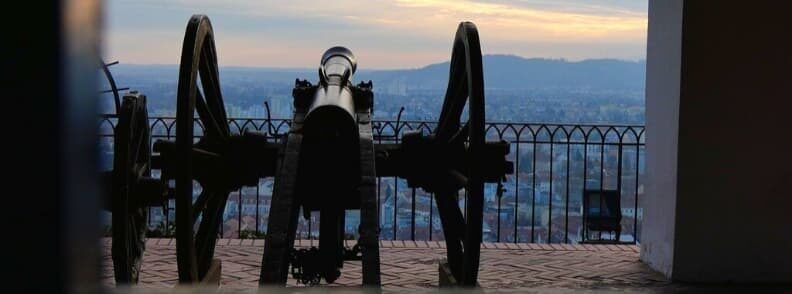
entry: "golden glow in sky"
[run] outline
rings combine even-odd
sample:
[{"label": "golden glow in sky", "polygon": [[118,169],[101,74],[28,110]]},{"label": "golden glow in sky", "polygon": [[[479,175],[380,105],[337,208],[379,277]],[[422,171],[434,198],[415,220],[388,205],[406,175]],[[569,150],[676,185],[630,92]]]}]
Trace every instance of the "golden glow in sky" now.
[{"label": "golden glow in sky", "polygon": [[111,0],[106,3],[105,56],[127,63],[150,63],[177,64],[185,23],[193,13],[209,14],[215,28],[220,64],[227,65],[281,67],[315,67],[320,54],[329,46],[344,45],[353,50],[365,68],[394,68],[417,67],[449,59],[452,39],[459,21],[473,21],[479,29],[484,54],[514,54],[527,57],[565,58],[575,60],[590,58],[642,59],[645,55],[647,19],[646,1],[618,0],[526,0],[505,1],[437,0],[353,1],[349,0],[321,1],[292,0],[287,1],[237,0],[214,1],[204,0],[165,1],[139,0],[135,1]]}]

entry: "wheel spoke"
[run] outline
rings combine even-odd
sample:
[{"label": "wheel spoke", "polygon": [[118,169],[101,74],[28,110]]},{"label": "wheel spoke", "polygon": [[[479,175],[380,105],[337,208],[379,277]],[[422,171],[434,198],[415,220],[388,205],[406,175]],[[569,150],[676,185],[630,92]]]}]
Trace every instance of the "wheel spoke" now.
[{"label": "wheel spoke", "polygon": [[219,124],[220,122],[211,110],[211,107],[207,103],[200,91],[196,88],[196,94],[195,105],[199,118],[205,129],[205,134],[208,138],[217,139],[221,140],[227,136],[227,133],[224,133],[221,125]]},{"label": "wheel spoke", "polygon": [[479,187],[469,188],[468,197],[468,203],[466,213],[467,218],[466,229],[464,240],[464,260],[463,264],[464,272],[463,284],[467,286],[475,286],[477,279],[479,265],[480,249],[482,238],[483,208],[483,182]]},{"label": "wheel spoke", "polygon": [[465,62],[464,58],[457,53],[460,50],[458,42],[455,42],[454,51],[450,64],[449,77],[449,82],[437,127],[437,138],[442,142],[447,141],[450,136],[457,131],[460,125],[461,116],[468,98],[468,91]]},{"label": "wheel spoke", "polygon": [[211,192],[206,189],[205,189],[201,191],[201,192],[193,205],[193,223],[197,222],[198,219],[202,212],[204,212],[207,204],[209,200],[212,196]]},{"label": "wheel spoke", "polygon": [[206,98],[205,101],[207,106],[220,130],[219,134],[225,137],[229,136],[229,126],[228,128],[226,113],[219,84],[217,62],[214,50],[213,39],[212,42],[206,42],[201,53],[201,59],[199,63],[199,72],[201,79],[201,84]]},{"label": "wheel spoke", "polygon": [[462,280],[463,253],[462,240],[465,225],[463,216],[455,199],[458,197],[457,191],[451,192],[439,192],[435,198],[440,216],[446,243],[447,255],[449,266],[455,279],[458,281]]},{"label": "wheel spoke", "polygon": [[452,146],[460,144],[464,144],[464,141],[468,138],[470,125],[469,121],[461,128],[448,140],[448,144]]},{"label": "wheel spoke", "polygon": [[199,279],[203,279],[208,270],[214,255],[215,246],[218,235],[218,230],[223,222],[223,214],[229,193],[225,192],[217,193],[209,193],[209,195],[213,195],[216,197],[210,197],[206,207],[203,211],[201,222],[197,233],[195,237]]}]

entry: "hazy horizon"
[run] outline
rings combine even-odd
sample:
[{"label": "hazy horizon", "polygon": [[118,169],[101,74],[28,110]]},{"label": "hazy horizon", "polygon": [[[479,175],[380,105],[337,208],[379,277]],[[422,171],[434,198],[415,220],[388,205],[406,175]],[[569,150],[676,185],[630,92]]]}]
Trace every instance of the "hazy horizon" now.
[{"label": "hazy horizon", "polygon": [[277,2],[246,0],[229,1],[191,0],[151,1],[110,0],[105,4],[104,56],[106,60],[118,60],[125,64],[166,65],[178,63],[185,25],[192,14],[207,14],[213,22],[220,65],[259,68],[315,68],[323,50],[340,44],[351,49],[366,69],[413,69],[446,61],[450,58],[451,46],[458,22],[466,20],[475,22],[479,30],[483,53],[495,55],[514,55],[527,58],[565,59],[572,62],[588,59],[612,59],[636,61],[646,58],[647,1],[613,0],[444,0],[418,1],[414,0],[368,1],[338,0],[331,4],[304,0]]},{"label": "hazy horizon", "polygon": [[[572,63],[576,63],[589,61],[608,60],[613,60],[623,62],[633,62],[637,63],[641,62],[645,62],[645,59],[629,60],[631,59],[605,58],[589,58],[578,60],[571,60],[564,58],[530,57],[526,57],[513,54],[485,54],[484,57],[493,56],[508,56],[520,58],[527,60],[536,59],[554,61],[560,61]],[[318,65],[313,67],[283,67],[251,65],[222,65],[221,63],[220,68],[264,69],[271,70],[296,71],[303,71],[307,70],[311,71],[315,70]],[[363,68],[357,69],[364,71],[387,71],[412,70],[421,69],[430,66],[439,64],[448,63],[451,59],[447,59],[442,61],[434,62],[414,67],[386,68]],[[120,65],[143,66],[177,66],[180,64],[174,63],[133,63],[125,62],[122,60],[108,60],[105,62],[118,61]]]}]

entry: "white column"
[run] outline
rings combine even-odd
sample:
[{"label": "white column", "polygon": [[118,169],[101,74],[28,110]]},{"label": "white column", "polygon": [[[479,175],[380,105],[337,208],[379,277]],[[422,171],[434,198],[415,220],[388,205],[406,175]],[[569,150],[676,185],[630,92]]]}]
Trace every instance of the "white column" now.
[{"label": "white column", "polygon": [[647,47],[646,102],[646,194],[641,203],[644,210],[641,234],[642,248],[642,260],[653,268],[663,273],[667,276],[671,276],[674,236],[674,220],[676,200],[677,147],[681,70],[682,0],[649,1],[649,19]]}]

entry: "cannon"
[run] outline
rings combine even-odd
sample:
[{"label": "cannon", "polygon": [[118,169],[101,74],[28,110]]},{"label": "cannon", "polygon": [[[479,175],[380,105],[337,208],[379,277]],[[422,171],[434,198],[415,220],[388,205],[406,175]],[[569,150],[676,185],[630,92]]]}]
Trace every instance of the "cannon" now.
[{"label": "cannon", "polygon": [[112,245],[111,252],[114,269],[114,276],[117,286],[138,283],[145,242],[147,223],[148,207],[161,205],[173,195],[165,182],[151,176],[152,167],[151,140],[151,133],[146,105],[146,96],[136,91],[130,91],[122,96],[119,92],[129,88],[118,88],[108,68],[115,63],[106,64],[101,62],[103,72],[111,88],[102,92],[113,94],[114,99],[115,113],[107,116],[117,119],[114,127],[113,158],[112,170],[106,171],[101,175],[105,198],[103,202],[105,210],[112,213],[111,224],[111,232]]},{"label": "cannon", "polygon": [[[506,160],[510,145],[505,141],[489,142],[485,140],[484,95],[482,61],[477,29],[473,23],[464,22],[459,25],[453,46],[448,87],[437,127],[431,135],[418,132],[407,133],[399,144],[378,144],[374,142],[372,114],[374,97],[372,81],[353,83],[358,61],[348,48],[332,47],[321,56],[317,84],[297,79],[292,93],[294,109],[288,133],[274,140],[265,135],[250,131],[234,134],[230,132],[221,92],[213,30],[208,17],[195,14],[188,23],[182,48],[177,95],[176,141],[157,141],[154,145],[156,164],[165,180],[175,179],[177,259],[180,283],[217,281],[221,267],[220,261],[214,258],[214,248],[229,192],[244,186],[256,185],[262,177],[275,177],[260,276],[260,285],[286,285],[289,273],[303,283],[316,284],[323,279],[331,284],[339,277],[345,259],[360,259],[362,266],[362,285],[374,287],[380,286],[379,223],[376,194],[378,177],[405,177],[409,186],[435,193],[447,245],[448,262],[439,267],[445,285],[475,286],[479,267],[479,246],[481,242],[484,182],[500,182],[513,171],[512,163]],[[296,250],[294,244],[300,211],[307,219],[314,210],[320,215],[319,248]],[[349,210],[360,210],[359,239],[351,253],[343,247],[345,213]],[[467,190],[468,204],[464,216],[457,203],[458,191]],[[468,120],[462,123],[463,112],[467,104]],[[196,125],[204,131],[196,132]]]},{"label": "cannon", "polygon": [[[256,185],[260,178],[273,176],[280,144],[269,142],[266,135],[255,132],[245,132],[241,134],[231,134],[220,88],[216,50],[212,26],[207,16],[195,15],[188,22],[182,49],[177,90],[176,135],[175,141],[159,140],[152,145],[156,155],[155,166],[161,169],[161,178],[167,181],[174,180],[177,263],[180,283],[194,283],[198,282],[219,283],[221,262],[213,257],[219,229],[229,194],[244,186]],[[195,132],[198,126],[203,132]]]},{"label": "cannon", "polygon": [[112,233],[112,246],[111,251],[114,267],[115,280],[118,285],[137,282],[145,243],[147,212],[148,201],[157,196],[161,193],[162,187],[157,180],[150,177],[151,173],[150,158],[150,133],[147,114],[145,96],[135,93],[124,96],[117,113],[118,121],[115,128],[113,169],[104,173],[104,185],[109,199],[105,199],[105,209],[112,213],[111,227]]},{"label": "cannon", "polygon": [[281,165],[275,180],[260,277],[260,284],[285,284],[293,249],[299,208],[308,219],[311,211],[319,211],[320,221],[318,254],[314,254],[317,258],[307,262],[321,265],[316,271],[304,272],[297,271],[303,280],[317,282],[320,277],[331,283],[338,278],[343,261],[343,233],[345,210],[359,209],[361,221],[357,246],[360,250],[364,285],[380,285],[375,157],[371,116],[373,97],[371,82],[352,85],[352,78],[357,66],[356,59],[350,50],[342,47],[332,47],[322,55],[318,85],[313,85],[306,80],[297,80],[293,92],[295,110],[285,144]]}]

